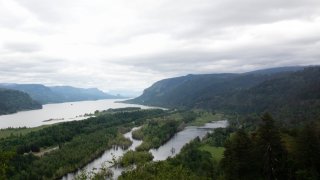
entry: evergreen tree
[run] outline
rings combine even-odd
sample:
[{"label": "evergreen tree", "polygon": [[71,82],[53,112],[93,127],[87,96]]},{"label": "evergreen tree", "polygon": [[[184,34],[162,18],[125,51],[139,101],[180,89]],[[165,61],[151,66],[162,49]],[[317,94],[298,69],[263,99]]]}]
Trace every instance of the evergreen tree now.
[{"label": "evergreen tree", "polygon": [[262,123],[258,130],[256,142],[256,152],[258,162],[262,163],[261,166],[261,171],[264,177],[269,180],[278,179],[287,179],[287,166],[286,168],[287,162],[287,154],[285,149],[281,141],[280,133],[277,127],[275,126],[274,121],[270,114],[266,113],[262,116]]},{"label": "evergreen tree", "polygon": [[296,154],[296,160],[298,168],[297,169],[296,174],[298,179],[320,179],[320,136],[319,132],[316,127],[316,124],[312,123],[306,125],[299,134],[297,141]]},{"label": "evergreen tree", "polygon": [[235,134],[232,135],[230,139],[226,141],[225,148],[224,157],[221,162],[222,168],[224,171],[226,179],[233,179],[231,180],[237,179],[241,180],[258,179],[257,176],[256,172],[257,172],[255,164],[252,153],[252,143],[247,133],[242,130],[238,130]]}]

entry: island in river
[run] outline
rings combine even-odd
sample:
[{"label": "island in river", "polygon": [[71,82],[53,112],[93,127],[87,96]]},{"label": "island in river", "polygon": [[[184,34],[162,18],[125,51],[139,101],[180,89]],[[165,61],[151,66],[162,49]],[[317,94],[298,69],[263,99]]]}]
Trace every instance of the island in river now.
[{"label": "island in river", "polygon": [[[37,179],[45,178],[52,179],[59,178],[70,172],[74,172],[101,156],[107,150],[117,146],[129,148],[132,142],[122,135],[137,126],[142,126],[143,132],[151,128],[159,128],[158,135],[154,136],[161,142],[160,146],[169,140],[168,136],[173,137],[175,133],[182,130],[185,125],[196,119],[196,115],[193,119],[185,118],[189,112],[185,112],[157,109],[138,109],[128,110],[113,112],[107,111],[101,112],[95,117],[91,117],[85,120],[79,121],[73,121],[56,124],[22,135],[14,135],[4,138],[0,142],[0,149],[4,158],[6,163],[5,176],[11,179]],[[51,147],[59,147],[40,157],[35,155],[43,149],[47,149]],[[157,147],[159,144],[145,141],[150,149]],[[166,127],[173,123],[179,125],[174,127],[173,131],[167,131]],[[151,134],[144,134],[144,137],[148,137]],[[163,121],[163,123],[158,122]]]}]

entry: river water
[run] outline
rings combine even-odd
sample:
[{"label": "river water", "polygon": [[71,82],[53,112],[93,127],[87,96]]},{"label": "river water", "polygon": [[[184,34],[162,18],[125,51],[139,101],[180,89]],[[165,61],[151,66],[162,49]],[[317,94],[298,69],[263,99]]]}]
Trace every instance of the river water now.
[{"label": "river water", "polygon": [[[151,108],[153,107],[132,104],[116,103],[117,100],[104,100],[90,101],[72,102],[53,104],[49,104],[43,105],[43,109],[18,112],[13,114],[0,116],[0,128],[17,127],[33,127],[67,121],[71,121],[84,119],[87,118],[79,115],[82,115],[92,113],[97,110],[106,110],[110,108],[139,107],[143,109]],[[216,128],[227,126],[227,120],[219,121],[208,123],[204,126],[200,127],[190,126],[179,132],[165,144],[156,149],[151,149],[150,151],[154,157],[154,161],[164,160],[171,156],[174,156],[179,153],[184,145],[198,136],[202,138],[209,132]],[[126,152],[129,150],[133,150],[143,142],[132,139],[132,132],[137,128],[134,128],[129,132],[123,135],[127,138],[130,139],[133,143],[128,150],[124,150],[121,148],[116,148],[104,151],[103,155],[86,165],[84,168],[89,171],[94,170],[98,170],[104,162],[109,168],[112,164],[107,162],[115,158],[119,158]],[[110,169],[113,171],[115,180],[120,175],[124,169],[120,168],[112,168]],[[75,173],[70,173],[63,177],[63,180],[72,180],[79,171]],[[174,149],[175,153],[172,153],[172,149]],[[47,122],[50,119],[55,119]]]},{"label": "river water", "polygon": [[[223,121],[218,121],[210,123],[205,124],[205,125],[200,127],[192,126],[187,127],[183,130],[179,132],[172,138],[167,142],[161,146],[157,149],[151,149],[150,151],[154,157],[153,161],[165,160],[169,157],[174,156],[180,152],[183,146],[191,141],[197,137],[203,138],[206,134],[213,131],[213,129],[218,128],[223,128],[227,126],[228,124],[227,120],[221,120]],[[172,150],[172,149],[174,149],[174,154]]]},{"label": "river water", "polygon": [[[216,128],[225,128],[228,124],[227,120],[215,121],[217,122],[208,123],[201,127],[191,126],[187,127],[183,130],[179,132],[172,138],[166,143],[161,146],[157,149],[151,149],[150,151],[154,157],[154,161],[164,160],[170,157],[174,156],[180,152],[183,146],[191,141],[197,137],[203,138],[207,133],[212,132]],[[96,159],[84,167],[87,171],[98,170],[104,162],[107,166],[109,168],[112,164],[107,162],[112,160],[113,157],[117,159],[123,155],[123,154],[129,150],[135,150],[135,148],[139,146],[142,142],[132,138],[132,132],[138,128],[134,128],[129,132],[123,135],[134,143],[128,148],[128,150],[124,150],[121,148],[116,149],[106,150],[102,156]],[[111,168],[114,174],[113,179],[117,179],[125,169],[120,168]],[[77,174],[81,171],[77,171],[76,173],[69,173],[61,179],[65,180],[72,180],[76,174]],[[175,153],[172,153],[172,148],[175,148]]]},{"label": "river water", "polygon": [[[115,147],[109,150],[106,150],[103,154],[103,155],[86,165],[83,169],[84,169],[89,172],[92,171],[98,171],[100,167],[101,168],[104,163],[106,167],[111,167],[113,164],[111,162],[113,158],[117,159],[130,150],[135,150],[135,148],[139,146],[142,142],[143,141],[133,139],[132,136],[132,132],[140,128],[141,127],[135,127],[129,132],[125,134],[124,135],[124,136],[132,141],[132,145],[126,150],[125,150],[120,147]],[[120,168],[116,168],[112,167],[111,169],[114,173],[113,178],[116,178],[121,175],[121,174],[124,169]],[[75,176],[81,172],[80,170],[74,173],[69,173],[62,178],[64,180],[70,180],[74,179]]]},{"label": "river water", "polygon": [[[18,127],[35,127],[43,125],[56,123],[66,121],[71,121],[84,119],[87,117],[78,117],[87,113],[94,113],[95,110],[106,110],[110,108],[138,107],[145,109],[151,107],[146,106],[131,104],[120,103],[116,103],[117,99],[111,99],[113,100],[108,99],[108,100],[87,101],[73,102],[60,103],[54,104],[49,104],[43,105],[42,109],[26,111],[23,111],[16,113],[8,115],[0,115],[0,129],[11,127],[17,128]],[[50,119],[54,119],[55,120],[47,121]]]}]

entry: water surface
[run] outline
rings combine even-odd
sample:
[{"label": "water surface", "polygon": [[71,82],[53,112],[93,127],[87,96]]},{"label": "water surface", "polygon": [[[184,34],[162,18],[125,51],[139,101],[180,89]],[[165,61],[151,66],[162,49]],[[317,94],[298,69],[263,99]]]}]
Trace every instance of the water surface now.
[{"label": "water surface", "polygon": [[[215,128],[226,127],[229,123],[225,120],[221,120],[223,121],[218,121],[210,123],[204,124],[206,125],[200,127],[192,126],[187,127],[183,130],[179,132],[172,138],[166,143],[161,146],[157,149],[151,149],[150,151],[154,157],[153,161],[165,160],[169,157],[174,156],[180,152],[183,146],[191,141],[197,137],[203,138],[207,133],[212,132]],[[134,150],[143,142],[132,138],[132,132],[139,128],[133,128],[132,130],[124,135],[126,138],[130,139],[133,143],[128,150],[124,150],[121,148],[106,150],[103,155],[97,158],[93,161],[86,165],[83,169],[90,171],[94,170],[95,171],[99,170],[102,166],[104,164],[112,170],[114,174],[113,179],[117,179],[125,169],[123,168],[119,168],[111,167],[113,163],[109,163],[113,158],[117,159],[129,150]],[[72,180],[76,174],[77,174],[81,171],[78,171],[74,173],[69,173],[63,177],[63,180]],[[175,154],[170,150],[173,148],[175,149]]]},{"label": "water surface", "polygon": [[[98,171],[102,166],[105,163],[106,167],[110,167],[113,165],[111,162],[113,158],[117,159],[122,156],[129,150],[135,150],[135,148],[139,146],[142,142],[143,141],[133,139],[132,136],[132,132],[141,127],[138,127],[134,128],[123,136],[131,140],[132,141],[132,145],[126,150],[125,150],[120,147],[115,147],[109,150],[106,150],[103,154],[103,155],[86,165],[83,169],[89,172],[92,171]],[[116,168],[112,167],[113,168],[109,168],[114,172],[113,178],[117,179],[121,174],[124,169],[122,168]],[[74,173],[69,173],[62,178],[64,180],[70,180],[74,179],[75,176],[81,172],[81,170],[78,171]]]},{"label": "water surface", "polygon": [[157,149],[151,149],[150,151],[154,157],[154,161],[162,160],[166,160],[169,156],[170,157],[174,156],[180,152],[183,146],[191,141],[197,137],[203,138],[206,134],[213,131],[213,129],[218,128],[224,128],[226,127],[228,123],[226,120],[221,120],[223,121],[218,121],[210,123],[205,124],[205,126],[198,127],[194,126],[190,126],[179,132],[176,135],[163,145],[161,146]]},{"label": "water surface", "polygon": [[[78,117],[76,116],[92,113],[96,110],[106,110],[110,108],[138,107],[145,109],[151,107],[140,105],[120,103],[115,102],[120,100],[111,99],[113,100],[107,99],[109,100],[86,101],[70,102],[53,104],[49,104],[43,105],[42,109],[26,111],[23,111],[16,113],[8,115],[4,115],[0,116],[0,129],[11,127],[17,128],[18,127],[35,127],[47,124],[51,124],[59,122],[67,121],[80,120],[87,117]],[[57,120],[47,121],[50,119],[55,119]]]}]

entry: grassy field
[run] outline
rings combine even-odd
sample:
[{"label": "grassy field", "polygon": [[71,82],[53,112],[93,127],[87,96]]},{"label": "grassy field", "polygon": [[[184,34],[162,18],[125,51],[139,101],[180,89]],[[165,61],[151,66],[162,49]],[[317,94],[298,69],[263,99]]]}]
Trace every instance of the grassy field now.
[{"label": "grassy field", "polygon": [[34,131],[37,131],[45,128],[51,125],[42,125],[42,126],[31,128],[15,128],[1,129],[0,132],[0,139],[3,138],[10,137],[8,136],[15,135],[24,135]]},{"label": "grassy field", "polygon": [[196,126],[202,126],[207,123],[214,121],[222,120],[224,119],[224,115],[218,113],[214,114],[210,112],[202,111],[201,112],[197,112],[201,115],[194,120],[196,121],[191,122],[190,126],[191,125]]},{"label": "grassy field", "polygon": [[223,153],[225,149],[224,147],[217,147],[206,145],[201,146],[199,148],[200,150],[210,152],[214,160],[218,161],[219,162],[223,157]]}]

